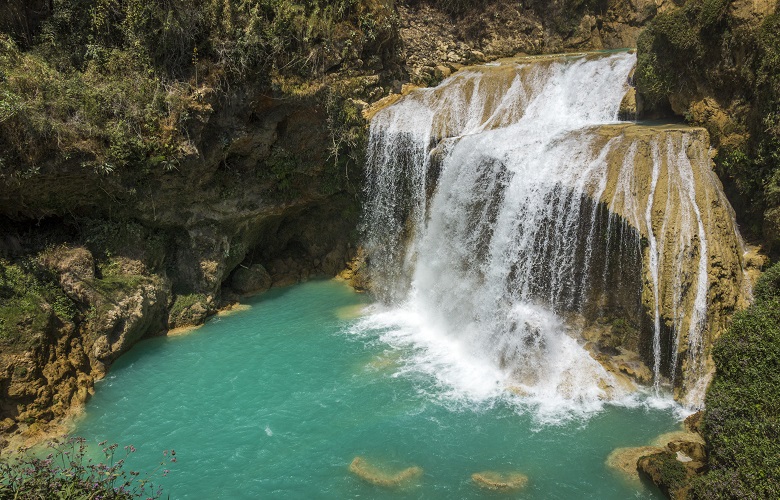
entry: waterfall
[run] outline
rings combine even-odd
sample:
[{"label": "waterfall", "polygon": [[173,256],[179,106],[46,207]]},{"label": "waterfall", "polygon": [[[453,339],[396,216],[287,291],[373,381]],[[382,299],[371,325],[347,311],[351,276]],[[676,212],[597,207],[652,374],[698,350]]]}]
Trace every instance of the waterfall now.
[{"label": "waterfall", "polygon": [[[632,53],[610,55],[555,57],[506,62],[461,70],[435,88],[418,90],[376,114],[370,126],[364,231],[375,295],[382,305],[364,323],[386,330],[386,340],[416,347],[415,367],[428,372],[451,391],[482,399],[509,390],[542,407],[591,409],[626,395],[629,389],[599,356],[584,349],[583,324],[611,318],[648,335],[634,342],[651,369],[656,390],[664,379],[674,384],[678,370],[685,375],[681,388],[703,377],[710,289],[708,239],[715,233],[724,241],[709,250],[736,247],[732,213],[709,166],[708,150],[699,138],[704,131],[643,127],[618,121],[618,112],[636,58]],[[683,368],[677,352],[687,353]]]}]

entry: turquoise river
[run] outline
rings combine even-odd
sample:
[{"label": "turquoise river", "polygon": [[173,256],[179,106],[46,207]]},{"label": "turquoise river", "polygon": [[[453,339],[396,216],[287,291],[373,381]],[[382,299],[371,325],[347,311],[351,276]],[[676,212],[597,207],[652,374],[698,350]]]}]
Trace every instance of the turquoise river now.
[{"label": "turquoise river", "polygon": [[[653,398],[636,398],[633,404],[609,405],[585,415],[563,413],[557,419],[541,418],[515,394],[478,400],[458,397],[424,371],[415,369],[415,346],[389,343],[381,330],[356,329],[360,308],[371,300],[337,281],[317,281],[273,291],[249,300],[240,311],[215,318],[187,335],[155,338],[141,342],[118,361],[97,388],[74,432],[94,444],[103,440],[136,447],[126,466],[137,471],[153,469],[168,448],[176,451],[177,463],[164,465],[172,471],[164,477],[155,472],[155,480],[172,499],[257,498],[458,498],[601,499],[662,498],[648,486],[607,467],[606,458],[614,448],[648,444],[657,434],[678,430],[680,418],[673,405],[651,404]],[[415,466],[423,472],[396,488],[376,486],[349,472],[350,463],[359,455],[368,466],[392,472]],[[485,471],[520,472],[529,478],[525,487],[508,495],[481,489],[470,479],[473,472]]]}]

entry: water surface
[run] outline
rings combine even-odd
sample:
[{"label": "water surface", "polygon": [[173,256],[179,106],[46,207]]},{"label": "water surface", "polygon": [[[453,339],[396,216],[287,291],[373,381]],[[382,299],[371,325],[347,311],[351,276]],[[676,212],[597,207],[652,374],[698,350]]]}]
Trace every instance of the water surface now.
[{"label": "water surface", "polygon": [[[179,462],[170,465],[171,473],[159,481],[173,498],[478,498],[581,499],[662,498],[640,483],[631,482],[605,466],[606,456],[616,447],[644,445],[659,433],[677,429],[678,421],[671,410],[608,406],[587,418],[563,418],[556,424],[544,423],[513,397],[474,401],[455,397],[433,377],[408,365],[417,358],[407,348],[386,344],[380,332],[354,333],[356,308],[370,300],[335,281],[319,281],[270,292],[248,302],[251,308],[213,320],[186,336],[153,339],[141,342],[115,364],[106,378],[99,383],[76,432],[94,443],[103,440],[134,445],[138,451],[129,458],[130,469],[150,469],[160,462],[162,450],[174,448]],[[410,466],[422,467],[423,475],[398,490],[371,485],[352,475],[347,468],[356,455],[395,471]],[[530,479],[524,490],[509,495],[483,491],[471,482],[471,473],[486,470],[523,473]]]}]

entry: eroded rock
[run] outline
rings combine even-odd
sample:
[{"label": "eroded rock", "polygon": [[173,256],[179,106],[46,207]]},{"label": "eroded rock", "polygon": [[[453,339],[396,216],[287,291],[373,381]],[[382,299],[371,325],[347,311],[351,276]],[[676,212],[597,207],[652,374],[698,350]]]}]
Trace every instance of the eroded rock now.
[{"label": "eroded rock", "polygon": [[272,284],[272,279],[270,275],[261,264],[253,264],[249,267],[239,266],[234,272],[231,279],[231,287],[239,293],[244,294],[262,292],[268,290]]},{"label": "eroded rock", "polygon": [[522,473],[516,472],[502,473],[494,471],[484,471],[472,474],[471,478],[474,483],[483,488],[498,491],[513,491],[521,489],[528,483],[528,477]]},{"label": "eroded rock", "polygon": [[368,462],[365,458],[358,456],[353,459],[349,466],[350,471],[361,479],[375,485],[385,487],[398,487],[403,485],[413,479],[421,476],[423,471],[420,467],[414,466],[397,471],[390,471],[384,470]]}]

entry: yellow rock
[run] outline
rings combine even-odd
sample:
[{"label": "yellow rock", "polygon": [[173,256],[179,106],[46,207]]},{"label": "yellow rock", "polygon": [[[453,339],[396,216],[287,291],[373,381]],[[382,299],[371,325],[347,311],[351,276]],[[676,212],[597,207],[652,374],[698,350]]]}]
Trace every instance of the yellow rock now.
[{"label": "yellow rock", "polygon": [[492,490],[501,491],[510,491],[519,489],[525,486],[528,481],[528,477],[521,473],[515,472],[505,473],[501,473],[494,471],[484,471],[472,474],[471,479],[480,487]]},{"label": "yellow rock", "polygon": [[658,446],[641,446],[639,447],[630,447],[618,448],[612,451],[606,460],[606,464],[610,467],[623,473],[628,477],[635,480],[639,480],[637,465],[638,460],[643,456],[661,452],[665,449]]},{"label": "yellow rock", "polygon": [[395,472],[391,472],[382,470],[366,461],[363,457],[358,456],[353,459],[349,466],[349,471],[365,481],[378,486],[387,487],[398,487],[417,477],[421,476],[423,471],[420,467],[414,466]]}]

